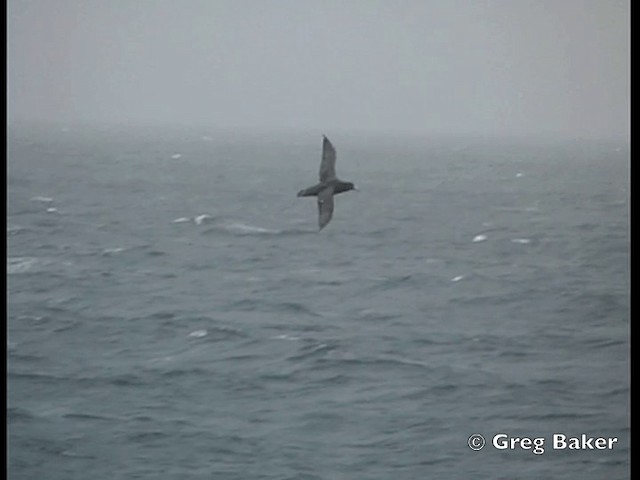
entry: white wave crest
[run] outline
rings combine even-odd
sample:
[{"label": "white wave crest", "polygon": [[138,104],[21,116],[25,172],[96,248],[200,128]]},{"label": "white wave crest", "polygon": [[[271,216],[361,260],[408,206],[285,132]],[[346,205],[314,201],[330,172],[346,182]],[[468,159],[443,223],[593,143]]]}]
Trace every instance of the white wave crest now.
[{"label": "white wave crest", "polygon": [[244,224],[244,223],[235,222],[225,225],[225,229],[232,233],[245,234],[276,234],[281,232],[278,230],[274,230],[256,226]]},{"label": "white wave crest", "polygon": [[101,253],[103,256],[107,256],[123,252],[124,250],[125,252],[125,248],[121,247],[116,247],[114,248],[108,248],[104,249]]},{"label": "white wave crest", "polygon": [[472,242],[476,243],[486,241],[488,237],[486,236],[488,235],[480,234],[478,235],[477,235],[473,238]]},{"label": "white wave crest", "polygon": [[296,336],[285,334],[280,334],[282,335],[278,335],[271,337],[272,339],[279,340],[296,341],[301,339],[301,338]]},{"label": "white wave crest", "polygon": [[46,203],[50,203],[53,202],[53,198],[49,197],[40,196],[36,196],[31,198],[31,201]]},{"label": "white wave crest", "polygon": [[200,225],[209,220],[213,218],[209,215],[207,214],[203,214],[195,217],[194,218],[194,222],[198,225]]},{"label": "white wave crest", "polygon": [[29,271],[38,263],[38,259],[34,257],[7,257],[7,274],[11,275],[24,273]]},{"label": "white wave crest", "polygon": [[208,334],[207,330],[203,329],[199,329],[201,330],[196,330],[188,334],[188,337],[195,338],[200,338],[204,337]]}]

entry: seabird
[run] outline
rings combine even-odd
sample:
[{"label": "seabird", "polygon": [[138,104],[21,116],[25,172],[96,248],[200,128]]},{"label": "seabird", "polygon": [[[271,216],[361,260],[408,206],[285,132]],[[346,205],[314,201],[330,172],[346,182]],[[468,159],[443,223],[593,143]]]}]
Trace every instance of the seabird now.
[{"label": "seabird", "polygon": [[298,192],[297,197],[313,196],[317,196],[317,200],[319,216],[319,230],[321,230],[328,224],[332,217],[334,206],[333,196],[351,190],[358,190],[352,182],[344,182],[338,179],[335,172],[336,153],[335,149],[327,137],[323,134],[323,145],[322,158],[319,173],[320,182],[315,185]]}]

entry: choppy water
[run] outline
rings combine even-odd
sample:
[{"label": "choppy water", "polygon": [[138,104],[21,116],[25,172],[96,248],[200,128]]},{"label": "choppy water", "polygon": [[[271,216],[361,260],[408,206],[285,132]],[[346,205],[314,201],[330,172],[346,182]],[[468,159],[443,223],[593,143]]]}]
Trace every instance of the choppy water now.
[{"label": "choppy water", "polygon": [[[316,182],[321,135],[257,136],[208,132],[21,130],[9,130],[7,258],[8,288],[8,470],[10,479],[128,479],[132,478],[299,479],[533,478],[580,479],[629,478],[629,299],[628,148],[624,145],[578,141],[551,143],[447,140],[371,139],[329,134],[338,150],[338,175],[361,189],[337,196],[333,222],[318,235],[315,201],[294,197],[297,191]],[[552,450],[551,435],[618,437],[613,450]],[[502,432],[515,437],[545,437],[544,454],[521,449],[498,450],[491,445],[492,436]],[[466,443],[472,433],[482,433],[488,441],[483,451],[472,451]]]}]

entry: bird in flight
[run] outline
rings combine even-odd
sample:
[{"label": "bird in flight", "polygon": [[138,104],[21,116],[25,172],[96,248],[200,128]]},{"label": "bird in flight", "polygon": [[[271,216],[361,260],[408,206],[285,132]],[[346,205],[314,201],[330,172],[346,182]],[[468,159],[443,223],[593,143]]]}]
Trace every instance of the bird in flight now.
[{"label": "bird in flight", "polygon": [[352,182],[344,182],[338,179],[335,171],[336,153],[335,149],[327,137],[323,135],[323,143],[322,158],[320,166],[319,175],[320,182],[315,185],[298,192],[297,197],[317,196],[317,201],[319,216],[319,230],[321,230],[328,224],[332,217],[334,206],[333,196],[350,190],[358,190]]}]

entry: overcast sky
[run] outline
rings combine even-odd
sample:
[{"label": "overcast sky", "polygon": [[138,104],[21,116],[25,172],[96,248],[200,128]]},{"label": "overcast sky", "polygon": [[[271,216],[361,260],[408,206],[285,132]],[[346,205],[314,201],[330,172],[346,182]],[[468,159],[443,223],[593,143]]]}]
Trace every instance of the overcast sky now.
[{"label": "overcast sky", "polygon": [[630,12],[629,1],[603,0],[114,0],[8,0],[8,120],[54,120],[62,122],[166,123],[218,127],[292,127],[327,130],[348,129],[401,132],[498,134],[564,134],[586,136],[627,136],[629,131],[630,74]]}]

